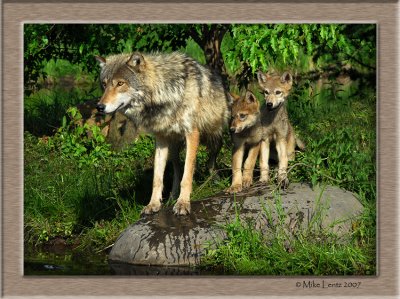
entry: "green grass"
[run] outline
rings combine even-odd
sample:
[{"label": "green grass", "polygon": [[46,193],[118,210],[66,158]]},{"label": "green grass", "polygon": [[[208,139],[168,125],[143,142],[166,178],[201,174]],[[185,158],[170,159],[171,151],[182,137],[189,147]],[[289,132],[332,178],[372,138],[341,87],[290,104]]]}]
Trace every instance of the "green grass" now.
[{"label": "green grass", "polygon": [[65,88],[57,87],[50,89],[42,89],[24,96],[24,131],[27,131],[37,136],[49,135],[53,135],[57,128],[59,128],[62,124],[62,119],[68,108],[82,102],[101,96],[100,88],[96,84],[82,88],[75,86],[73,88],[66,90]]},{"label": "green grass", "polygon": [[[56,237],[64,238],[74,243],[79,242],[83,249],[91,247],[96,250],[110,245],[124,228],[138,219],[142,204],[148,199],[138,197],[147,196],[145,189],[150,188],[146,171],[151,166],[152,154],[150,150],[137,152],[141,144],[147,148],[153,147],[153,141],[147,137],[143,137],[137,142],[138,147],[117,153],[110,153],[108,157],[98,159],[92,165],[79,163],[79,159],[75,159],[67,154],[57,147],[59,141],[55,140],[54,144],[50,144],[51,138],[57,139],[58,135],[44,140],[25,132],[24,165],[24,211],[25,241],[27,245],[40,245]],[[144,190],[139,186],[144,185]]]},{"label": "green grass", "polygon": [[60,59],[50,59],[42,64],[42,75],[39,79],[37,83],[40,85],[51,84],[49,85],[59,84],[67,87],[71,87],[73,85],[79,85],[82,89],[82,87],[86,87],[92,82],[96,80],[95,74],[85,71],[83,65],[71,64],[68,60]]},{"label": "green grass", "polygon": [[376,189],[376,97],[373,89],[366,88],[354,90],[354,86],[349,86],[334,97],[328,97],[304,105],[303,96],[296,94],[289,101],[289,113],[297,131],[308,147],[306,152],[299,154],[296,160],[301,166],[293,168],[293,176],[301,180],[309,180],[313,183],[326,181],[365,196],[368,201],[375,201]]},{"label": "green grass", "polygon": [[[329,183],[354,192],[359,198],[364,207],[364,213],[354,225],[349,241],[345,244],[340,242],[329,231],[301,231],[291,236],[283,224],[272,228],[272,235],[267,239],[252,229],[251,224],[236,221],[227,225],[228,239],[223,241],[218,248],[210,251],[202,266],[216,272],[242,275],[247,274],[289,275],[305,274],[316,275],[376,275],[376,97],[374,88],[361,80],[348,86],[325,85],[320,90],[315,82],[304,80],[296,83],[288,104],[290,118],[297,132],[306,144],[306,151],[298,153],[295,160],[289,164],[289,179],[293,182]],[[68,117],[63,121],[67,107],[100,94],[97,87],[80,88],[67,91],[57,90],[42,90],[25,96],[24,111],[24,240],[26,246],[40,246],[55,238],[62,238],[71,244],[78,245],[78,250],[99,251],[111,245],[124,228],[138,219],[140,210],[148,201],[151,194],[154,141],[151,137],[141,136],[129,149],[113,153],[103,139],[89,140],[84,132],[69,124]],[[227,133],[224,138],[224,145],[218,159],[217,173],[211,176],[206,171],[207,152],[204,147],[199,148],[193,193],[194,200],[209,196],[228,187],[231,180],[231,142]],[[166,172],[166,197],[171,183],[172,169],[168,164]],[[49,73],[57,74],[57,68],[56,64],[47,66]],[[190,42],[185,51],[194,52],[199,50]]]}]

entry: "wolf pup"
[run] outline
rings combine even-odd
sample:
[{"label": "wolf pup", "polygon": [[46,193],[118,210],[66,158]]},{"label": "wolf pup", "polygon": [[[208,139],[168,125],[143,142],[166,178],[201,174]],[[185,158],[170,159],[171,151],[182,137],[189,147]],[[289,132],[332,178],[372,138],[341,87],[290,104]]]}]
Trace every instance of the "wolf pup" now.
[{"label": "wolf pup", "polygon": [[[249,187],[253,182],[253,171],[259,153],[260,143],[262,136],[262,132],[259,103],[254,95],[248,90],[243,98],[233,96],[232,115],[232,120],[230,125],[230,129],[234,146],[233,148],[232,167],[232,173],[233,177],[231,186],[225,192],[232,193],[240,192],[244,188]],[[243,167],[243,177],[242,174],[242,165],[244,154],[246,149],[248,149],[248,155]]]},{"label": "wolf pup", "polygon": [[269,179],[269,167],[268,163],[270,154],[270,146],[275,144],[278,156],[279,163],[278,174],[278,183],[282,188],[286,188],[290,184],[287,175],[288,160],[294,159],[296,143],[303,150],[305,145],[298,139],[297,140],[292,126],[290,123],[286,107],[286,99],[292,87],[292,75],[288,72],[284,72],[282,76],[259,72],[257,74],[259,84],[264,94],[265,100],[265,104],[261,110],[261,120],[263,131],[263,140],[260,147],[260,164],[261,172],[260,181],[267,182]]},{"label": "wolf pup", "polygon": [[[144,208],[143,213],[148,214],[160,211],[163,187],[163,180],[168,154],[172,157],[173,166],[175,170],[179,167],[179,149],[182,142],[186,142],[186,155],[183,175],[180,185],[180,193],[173,210],[176,215],[184,215],[190,213],[190,197],[192,190],[192,183],[197,151],[200,139],[206,140],[208,144],[221,144],[223,128],[227,123],[229,118],[229,99],[223,87],[220,77],[185,54],[176,52],[168,54],[145,54],[139,53],[114,55],[106,58],[96,57],[101,66],[100,81],[104,90],[103,95],[97,106],[98,110],[105,113],[112,113],[117,110],[121,111],[137,125],[155,136],[156,144],[152,195],[149,204]],[[179,175],[177,171],[174,171],[174,188],[177,184]]]}]

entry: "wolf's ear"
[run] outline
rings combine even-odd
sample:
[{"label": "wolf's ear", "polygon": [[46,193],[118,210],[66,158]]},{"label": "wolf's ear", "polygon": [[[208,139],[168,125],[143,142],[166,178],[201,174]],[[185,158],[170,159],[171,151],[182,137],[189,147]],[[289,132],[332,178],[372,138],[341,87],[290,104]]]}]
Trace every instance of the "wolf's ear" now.
[{"label": "wolf's ear", "polygon": [[266,83],[269,77],[268,73],[264,73],[260,71],[258,71],[257,74],[257,76],[259,84],[261,84]]},{"label": "wolf's ear", "polygon": [[126,63],[129,68],[134,70],[137,71],[143,71],[145,66],[145,63],[144,58],[141,54],[136,52],[137,53],[133,53],[127,62],[128,63]]},{"label": "wolf's ear", "polygon": [[284,72],[282,76],[281,77],[281,81],[282,83],[286,83],[290,85],[291,87],[293,80],[292,75],[288,72]]},{"label": "wolf's ear", "polygon": [[95,58],[98,62],[101,68],[103,68],[106,64],[106,59],[100,56],[95,56]]},{"label": "wolf's ear", "polygon": [[256,103],[257,101],[256,97],[254,95],[251,91],[246,91],[245,98],[246,102],[251,103]]}]

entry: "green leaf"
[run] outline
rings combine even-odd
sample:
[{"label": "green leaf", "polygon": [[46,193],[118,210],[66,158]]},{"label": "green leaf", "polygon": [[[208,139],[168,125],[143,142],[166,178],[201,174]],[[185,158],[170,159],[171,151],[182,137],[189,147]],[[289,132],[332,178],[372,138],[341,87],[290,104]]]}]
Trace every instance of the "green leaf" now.
[{"label": "green leaf", "polygon": [[66,116],[63,116],[62,121],[62,128],[66,128]]}]

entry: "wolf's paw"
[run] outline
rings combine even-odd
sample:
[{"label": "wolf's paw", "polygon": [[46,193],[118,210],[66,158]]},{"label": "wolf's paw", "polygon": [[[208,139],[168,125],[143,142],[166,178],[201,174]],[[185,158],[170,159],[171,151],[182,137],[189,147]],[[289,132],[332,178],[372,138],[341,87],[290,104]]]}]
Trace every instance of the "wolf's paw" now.
[{"label": "wolf's paw", "polygon": [[185,215],[190,214],[190,201],[183,201],[178,199],[178,200],[174,206],[173,209],[174,214],[177,215]]},{"label": "wolf's paw", "polygon": [[259,182],[263,183],[267,183],[269,180],[269,176],[261,176],[259,180]]},{"label": "wolf's paw", "polygon": [[231,193],[229,194],[241,192],[242,190],[242,185],[238,184],[234,185],[232,185],[224,191],[226,192],[224,193]]},{"label": "wolf's paw", "polygon": [[146,214],[146,215],[158,212],[159,211],[161,207],[161,203],[157,204],[153,203],[149,203],[146,207],[144,207],[141,213],[142,214]]},{"label": "wolf's paw", "polygon": [[243,188],[246,188],[250,187],[253,183],[253,178],[251,177],[243,177],[242,184]]}]

